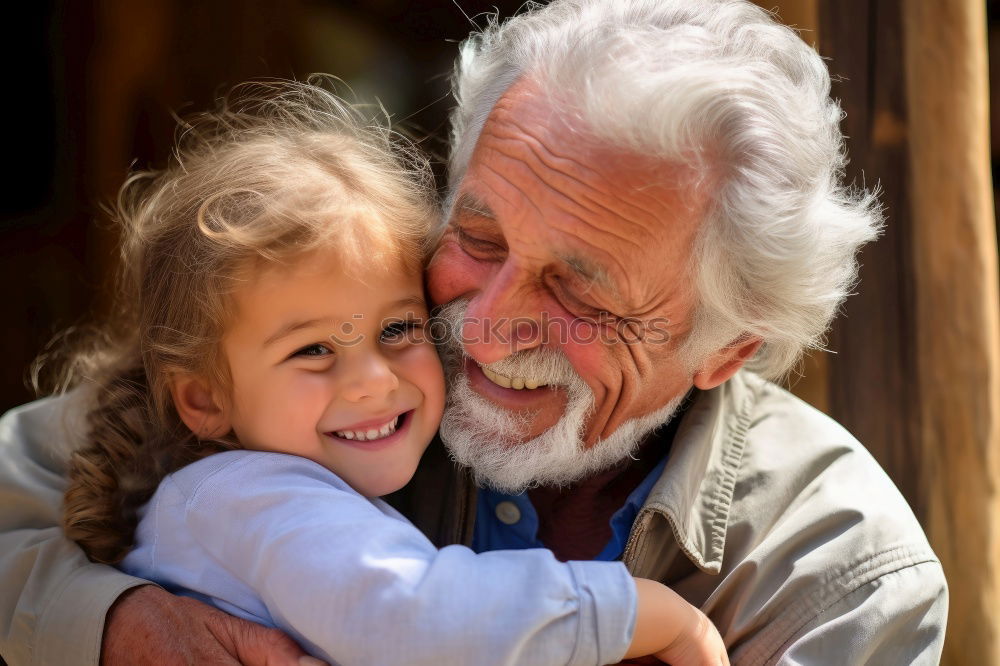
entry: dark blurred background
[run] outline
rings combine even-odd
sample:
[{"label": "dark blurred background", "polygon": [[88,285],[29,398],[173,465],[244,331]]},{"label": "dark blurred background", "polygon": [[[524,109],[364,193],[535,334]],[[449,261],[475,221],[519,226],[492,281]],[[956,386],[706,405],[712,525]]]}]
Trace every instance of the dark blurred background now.
[{"label": "dark blurred background", "polygon": [[[846,426],[870,450],[908,498],[945,567],[951,590],[951,620],[944,664],[1000,663],[1000,372],[1000,336],[994,211],[1000,136],[987,136],[987,117],[997,127],[1000,38],[1000,0],[968,0],[754,0],[778,14],[829,59],[834,92],[847,114],[843,124],[851,159],[846,179],[880,188],[887,215],[886,233],[862,252],[861,286],[832,327],[828,353],[811,354],[790,382],[792,390]],[[115,262],[115,239],[99,206],[112,199],[130,166],[162,166],[172,144],[174,113],[206,108],[232,85],[256,77],[303,77],[318,71],[340,76],[363,102],[378,98],[394,120],[440,162],[444,155],[450,67],[459,41],[485,22],[484,11],[512,16],[523,0],[144,0],[62,0],[19,4],[4,41],[7,185],[0,206],[0,271],[4,300],[0,341],[5,360],[0,380],[0,412],[34,397],[25,385],[25,369],[54,333],[106,308]],[[993,65],[987,91],[986,54]],[[994,198],[990,200],[990,155]]]},{"label": "dark blurred background", "polygon": [[[62,1],[24,3],[3,47],[9,67],[3,126],[7,128],[8,185],[0,206],[0,272],[6,304],[0,338],[5,360],[0,380],[0,413],[33,397],[25,382],[25,368],[56,332],[105,307],[114,265],[114,240],[100,206],[113,198],[131,162],[141,167],[162,165],[171,146],[175,113],[205,108],[231,85],[256,77],[304,77],[313,72],[332,73],[347,82],[361,101],[380,100],[397,124],[409,131],[436,160],[439,177],[445,145],[449,71],[459,42],[491,12],[508,17],[522,5],[522,0],[260,0],[255,2],[174,0],[92,0]],[[820,0],[762,1],[757,4],[778,9],[789,23],[805,28],[804,38],[815,43],[820,31],[809,28],[826,9]],[[990,45],[1000,37],[1000,0],[988,0]],[[801,384],[796,390],[827,412],[828,398]],[[837,15],[856,23],[858,10],[831,2]],[[831,69],[840,76],[848,63],[834,56]],[[994,164],[1000,152],[1000,136],[992,141]],[[991,63],[1000,51],[991,47]]]},{"label": "dark blurred background", "polygon": [[394,119],[436,157],[444,156],[450,68],[459,41],[469,34],[473,20],[482,26],[485,12],[513,15],[522,0],[481,1],[339,0],[258,0],[254,2],[174,0],[87,0],[24,3],[3,44],[9,64],[6,102],[2,107],[8,176],[0,211],[0,277],[5,303],[0,341],[5,360],[0,382],[0,412],[34,397],[25,384],[25,368],[56,332],[105,307],[114,261],[114,240],[100,206],[113,198],[133,159],[138,167],[162,166],[173,142],[174,113],[206,108],[232,85],[254,77],[303,77],[319,71],[340,76],[362,102],[379,99]]}]

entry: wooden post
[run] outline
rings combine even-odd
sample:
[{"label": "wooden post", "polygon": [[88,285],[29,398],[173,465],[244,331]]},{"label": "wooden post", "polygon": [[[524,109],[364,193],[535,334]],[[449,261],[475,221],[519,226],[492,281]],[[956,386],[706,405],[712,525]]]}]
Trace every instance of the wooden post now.
[{"label": "wooden post", "polygon": [[950,584],[951,608],[944,664],[1000,664],[1000,502],[1000,315],[998,311],[997,254],[989,172],[984,4],[930,0],[839,0],[820,4],[820,43],[835,78],[834,93],[847,113],[843,126],[851,159],[847,177],[862,185],[880,187],[888,218],[885,236],[862,253],[861,286],[835,324],[831,346],[837,353],[830,373],[831,413],[868,447],[908,498],[942,561]]},{"label": "wooden post", "polygon": [[912,246],[915,284],[917,374],[921,399],[921,448],[913,450],[927,460],[922,478],[928,498],[924,520],[934,547],[944,565],[951,592],[950,626],[944,661],[949,664],[1000,664],[1000,386],[1000,324],[996,238],[990,170],[985,3],[972,1],[906,0],[903,14],[910,156]]}]

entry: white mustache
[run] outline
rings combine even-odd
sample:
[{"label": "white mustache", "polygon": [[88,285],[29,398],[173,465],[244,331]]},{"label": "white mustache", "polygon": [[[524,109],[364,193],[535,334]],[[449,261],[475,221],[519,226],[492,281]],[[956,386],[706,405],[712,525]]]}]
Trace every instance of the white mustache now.
[{"label": "white mustache", "polygon": [[[561,385],[569,385],[583,381],[566,356],[561,350],[541,347],[516,352],[498,361],[480,366],[505,377],[526,377],[538,380],[540,384]],[[460,299],[443,306],[436,315],[447,324],[450,333],[443,344],[448,354],[462,359],[470,357],[461,344],[461,330],[468,304],[468,299]]]},{"label": "white mustache", "polygon": [[461,329],[469,299],[462,299],[442,307],[436,315],[449,326],[450,334],[440,343],[450,383],[447,405],[441,425],[441,435],[454,461],[471,469],[478,483],[514,494],[542,484],[565,486],[616,464],[633,454],[645,436],[670,419],[680,402],[680,397],[654,413],[628,420],[606,439],[587,449],[582,440],[588,417],[594,407],[594,393],[559,349],[537,348],[516,353],[484,367],[500,375],[530,377],[565,386],[567,398],[565,410],[558,423],[526,442],[524,436],[531,419],[530,414],[511,412],[492,403],[473,391],[463,370],[466,356],[461,340]]},{"label": "white mustache", "polygon": [[549,384],[568,385],[578,380],[582,381],[565,355],[561,351],[545,348],[535,348],[518,352],[493,363],[480,365],[496,373],[508,377],[525,377],[537,380],[541,384]]}]

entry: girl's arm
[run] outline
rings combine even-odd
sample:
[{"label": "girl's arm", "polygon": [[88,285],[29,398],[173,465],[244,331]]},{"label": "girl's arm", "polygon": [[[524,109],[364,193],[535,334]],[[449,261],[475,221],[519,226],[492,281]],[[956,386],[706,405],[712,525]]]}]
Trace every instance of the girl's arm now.
[{"label": "girl's arm", "polygon": [[[275,622],[318,655],[339,663],[412,664],[468,663],[489,664],[614,663],[622,659],[631,642],[636,610],[636,585],[621,563],[593,562],[560,563],[545,549],[477,554],[459,545],[437,550],[419,531],[382,503],[377,506],[352,491],[329,471],[305,459],[279,454],[231,452],[208,458],[174,475],[173,480],[187,497],[186,522],[193,538],[236,577],[255,590]],[[213,464],[209,474],[184,474],[190,470],[204,471]]]}]

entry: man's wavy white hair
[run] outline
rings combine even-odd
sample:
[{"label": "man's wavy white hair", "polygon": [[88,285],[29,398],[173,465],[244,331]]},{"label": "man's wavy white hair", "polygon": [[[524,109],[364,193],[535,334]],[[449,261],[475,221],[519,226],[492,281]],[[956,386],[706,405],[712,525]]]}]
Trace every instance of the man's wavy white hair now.
[{"label": "man's wavy white hair", "polygon": [[464,175],[482,127],[493,106],[515,81],[527,77],[550,95],[555,109],[577,116],[595,137],[615,147],[691,166],[695,181],[709,187],[710,211],[697,240],[690,267],[698,303],[692,332],[684,343],[683,354],[693,369],[709,354],[745,336],[758,336],[765,342],[749,366],[771,379],[789,372],[806,348],[820,348],[829,324],[856,281],[858,248],[878,235],[882,212],[874,194],[842,186],[845,157],[839,104],[830,98],[830,77],[822,59],[794,31],[776,22],[770,14],[745,0],[555,0],[546,6],[530,3],[523,14],[502,22],[496,20],[462,44],[453,84],[458,106],[453,110],[449,205]]}]

